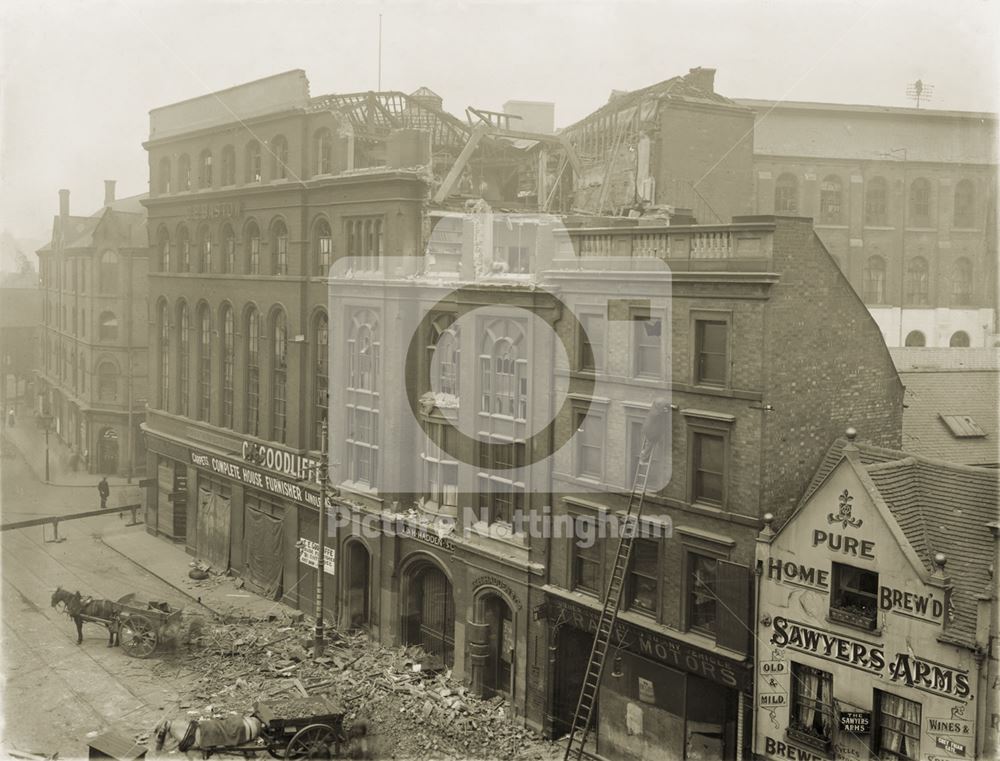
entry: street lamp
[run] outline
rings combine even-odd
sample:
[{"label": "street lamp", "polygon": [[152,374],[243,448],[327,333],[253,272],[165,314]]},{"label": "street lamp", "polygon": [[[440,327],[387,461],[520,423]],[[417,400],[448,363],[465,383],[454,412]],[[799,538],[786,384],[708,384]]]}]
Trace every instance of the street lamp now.
[{"label": "street lamp", "polygon": [[48,483],[50,479],[49,452],[49,435],[53,418],[50,414],[43,414],[39,416],[38,420],[44,431],[45,437],[45,482]]}]

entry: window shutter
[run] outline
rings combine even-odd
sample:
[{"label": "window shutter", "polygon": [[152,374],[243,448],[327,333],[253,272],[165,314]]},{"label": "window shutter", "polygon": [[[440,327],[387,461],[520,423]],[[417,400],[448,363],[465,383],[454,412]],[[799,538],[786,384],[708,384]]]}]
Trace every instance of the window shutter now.
[{"label": "window shutter", "polygon": [[741,564],[720,560],[717,564],[716,586],[717,602],[717,624],[716,645],[745,654],[749,653],[750,623],[750,602],[751,580],[749,568]]}]

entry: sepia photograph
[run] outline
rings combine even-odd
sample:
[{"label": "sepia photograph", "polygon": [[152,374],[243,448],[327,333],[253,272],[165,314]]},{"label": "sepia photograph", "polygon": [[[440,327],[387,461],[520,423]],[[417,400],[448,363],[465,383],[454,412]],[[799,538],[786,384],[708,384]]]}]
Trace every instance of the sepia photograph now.
[{"label": "sepia photograph", "polygon": [[1000,0],[6,0],[0,21],[0,759],[341,759],[467,761],[1000,761],[1000,275],[997,234],[1000,85]]}]

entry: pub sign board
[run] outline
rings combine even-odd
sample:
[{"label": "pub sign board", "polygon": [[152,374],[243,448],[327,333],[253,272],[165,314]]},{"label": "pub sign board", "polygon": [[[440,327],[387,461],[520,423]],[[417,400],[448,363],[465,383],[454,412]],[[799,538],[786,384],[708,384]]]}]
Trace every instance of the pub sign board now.
[{"label": "pub sign board", "polygon": [[871,722],[871,712],[867,711],[844,711],[839,714],[839,727],[841,732],[848,732],[852,734],[864,734],[870,732]]}]

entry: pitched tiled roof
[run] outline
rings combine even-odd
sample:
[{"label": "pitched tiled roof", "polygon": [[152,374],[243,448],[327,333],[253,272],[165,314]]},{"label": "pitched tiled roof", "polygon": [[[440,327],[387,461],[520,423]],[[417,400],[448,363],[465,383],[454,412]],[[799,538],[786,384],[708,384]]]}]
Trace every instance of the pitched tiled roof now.
[{"label": "pitched tiled roof", "polygon": [[1000,350],[996,347],[890,347],[890,353],[898,372],[945,370],[1000,370]]},{"label": "pitched tiled roof", "polygon": [[[903,422],[903,443],[905,448],[912,453],[968,465],[997,465],[1000,461],[1000,426],[997,419],[997,411],[1000,407],[1000,370],[971,371],[923,371],[907,372],[900,370],[900,377],[906,388]],[[982,437],[959,437],[953,433],[942,416],[969,416],[986,435]]]},{"label": "pitched tiled roof", "polygon": [[[63,249],[84,249],[94,247],[93,235],[101,221],[109,210],[131,223],[129,247],[148,247],[145,222],[147,216],[146,209],[140,202],[149,196],[145,193],[119,199],[108,206],[103,206],[88,217],[68,216],[63,231]],[[46,253],[54,248],[51,240],[37,251]],[[53,231],[60,225],[60,217],[54,216]]]}]

